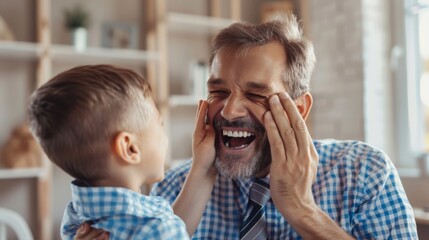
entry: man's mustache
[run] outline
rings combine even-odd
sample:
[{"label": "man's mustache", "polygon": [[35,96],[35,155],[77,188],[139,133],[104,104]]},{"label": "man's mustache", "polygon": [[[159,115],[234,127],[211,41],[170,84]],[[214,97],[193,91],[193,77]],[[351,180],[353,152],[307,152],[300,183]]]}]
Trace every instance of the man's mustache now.
[{"label": "man's mustache", "polygon": [[229,121],[222,117],[218,117],[220,118],[215,118],[213,121],[214,128],[218,130],[222,129],[223,127],[240,128],[245,128],[253,130],[256,132],[264,132],[265,130],[264,126],[258,122],[250,119],[238,119],[233,121]]}]

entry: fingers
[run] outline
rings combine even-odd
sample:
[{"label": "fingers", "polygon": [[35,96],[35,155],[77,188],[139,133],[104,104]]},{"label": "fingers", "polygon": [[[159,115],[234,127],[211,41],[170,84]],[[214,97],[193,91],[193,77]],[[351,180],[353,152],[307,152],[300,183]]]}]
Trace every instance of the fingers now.
[{"label": "fingers", "polygon": [[264,115],[264,122],[266,129],[268,140],[270,144],[271,153],[272,157],[272,167],[277,162],[282,160],[286,160],[286,155],[285,153],[283,141],[276,124],[270,111],[267,111]]},{"label": "fingers", "polygon": [[194,132],[194,142],[198,144],[199,143],[203,140],[206,135],[206,125],[205,121],[208,105],[207,101],[203,100],[200,100],[198,109],[197,111],[196,120]]},{"label": "fingers", "polygon": [[87,240],[100,239],[100,240],[109,238],[109,234],[103,230],[99,229],[91,228],[88,223],[83,223],[78,229],[76,233],[75,240]]},{"label": "fingers", "polygon": [[[308,139],[309,143],[310,153],[312,157],[313,160],[314,158],[314,161],[312,161],[312,164],[314,164],[313,168],[317,168],[319,160],[319,156],[317,151],[313,143],[313,141],[309,133],[308,135]],[[317,172],[313,177],[312,182],[315,182],[317,176]]]},{"label": "fingers", "polygon": [[277,125],[285,146],[288,155],[290,154],[294,155],[301,150],[307,150],[310,144],[308,130],[305,121],[302,117],[294,101],[290,97],[286,92],[282,92],[277,95],[272,96],[270,99],[270,105],[274,120]]},{"label": "fingers", "polygon": [[274,95],[269,100],[272,113],[275,123],[276,124],[285,148],[287,152],[286,155],[294,155],[298,152],[298,148],[296,140],[295,135],[294,129],[293,129],[289,120],[290,117],[286,114],[289,113],[284,108],[283,103],[280,102],[279,96]]},{"label": "fingers", "polygon": [[288,118],[289,116],[290,123],[293,129],[298,146],[299,149],[307,149],[309,145],[308,136],[308,130],[305,121],[302,117],[295,103],[291,97],[285,92],[281,92],[279,95],[280,101],[287,114]]},{"label": "fingers", "polygon": [[108,240],[109,238],[109,234],[107,232],[101,231],[101,233],[97,235],[93,238],[91,239],[94,240]]},{"label": "fingers", "polygon": [[197,121],[199,114],[199,110],[200,112],[201,105],[203,101],[204,100],[199,100],[199,102],[196,114],[195,119],[195,121]]}]

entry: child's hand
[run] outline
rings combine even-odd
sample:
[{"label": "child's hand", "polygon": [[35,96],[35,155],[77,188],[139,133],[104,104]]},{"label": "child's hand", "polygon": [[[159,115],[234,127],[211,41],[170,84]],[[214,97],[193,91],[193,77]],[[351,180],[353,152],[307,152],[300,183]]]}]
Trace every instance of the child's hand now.
[{"label": "child's hand", "polygon": [[197,112],[196,119],[195,127],[193,137],[193,167],[210,173],[217,174],[217,170],[214,165],[215,153],[216,155],[214,143],[215,139],[215,133],[213,127],[205,122],[206,114],[208,107],[208,103],[204,100],[200,100]]},{"label": "child's hand", "polygon": [[100,229],[96,229],[91,227],[88,223],[85,223],[80,226],[75,235],[74,240],[95,240],[93,239],[102,240],[108,240],[109,238],[109,233]]},{"label": "child's hand", "polygon": [[193,143],[192,147],[193,155],[193,160],[191,168],[187,176],[183,186],[178,196],[173,204],[174,213],[178,216],[185,222],[188,234],[192,236],[198,225],[204,212],[206,205],[210,198],[211,194],[218,172],[214,165],[215,155],[215,133],[213,127],[206,123],[205,120],[208,107],[208,101],[200,100],[197,112],[193,137]]}]

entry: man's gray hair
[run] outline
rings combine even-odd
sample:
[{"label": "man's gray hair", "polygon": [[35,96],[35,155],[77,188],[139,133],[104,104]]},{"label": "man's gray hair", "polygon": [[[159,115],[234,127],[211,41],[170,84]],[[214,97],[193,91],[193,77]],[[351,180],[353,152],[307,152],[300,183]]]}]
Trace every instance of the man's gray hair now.
[{"label": "man's gray hair", "polygon": [[309,90],[309,84],[311,76],[316,60],[312,43],[304,38],[295,15],[291,14],[287,14],[276,17],[267,22],[255,25],[246,23],[236,23],[222,30],[215,38],[212,43],[210,51],[210,60],[209,64],[210,68],[216,55],[225,48],[229,49],[234,48],[240,53],[244,53],[250,48],[264,45],[274,41],[278,42],[283,46],[286,56],[285,69],[283,78],[290,95],[294,100]]}]

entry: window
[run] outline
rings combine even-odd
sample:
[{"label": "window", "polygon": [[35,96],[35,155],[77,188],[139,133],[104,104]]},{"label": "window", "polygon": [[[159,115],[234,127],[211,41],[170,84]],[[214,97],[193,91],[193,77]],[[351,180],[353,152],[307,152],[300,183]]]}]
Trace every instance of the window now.
[{"label": "window", "polygon": [[422,64],[419,88],[420,95],[420,99],[422,104],[422,112],[424,121],[423,126],[424,127],[423,132],[424,135],[423,146],[424,151],[429,152],[429,0],[424,6],[426,10],[424,11],[420,11],[418,19],[419,23],[419,39],[420,55]]},{"label": "window", "polygon": [[396,76],[395,86],[396,92],[395,96],[396,104],[396,132],[397,156],[399,159],[399,165],[404,168],[416,166],[416,157],[429,153],[429,0],[405,0],[396,2],[402,2],[403,5],[399,7],[400,11],[394,11],[394,18],[402,14],[402,17],[393,21],[396,47],[393,48],[392,55],[392,62],[396,70],[395,74]]}]

